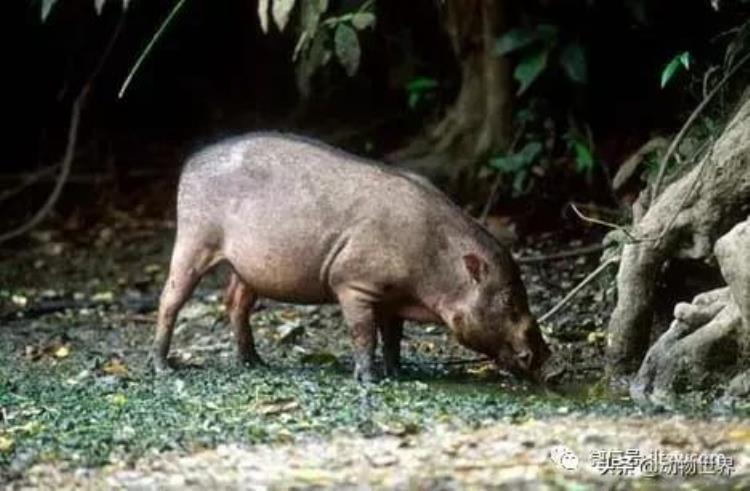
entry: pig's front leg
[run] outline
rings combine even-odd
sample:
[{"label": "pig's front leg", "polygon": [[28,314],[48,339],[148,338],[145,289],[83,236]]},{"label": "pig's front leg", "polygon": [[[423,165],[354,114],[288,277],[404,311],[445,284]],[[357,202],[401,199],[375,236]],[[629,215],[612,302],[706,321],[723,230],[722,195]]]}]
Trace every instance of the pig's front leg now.
[{"label": "pig's front leg", "polygon": [[384,314],[378,316],[378,329],[379,327],[382,343],[382,350],[385,373],[386,377],[396,379],[400,376],[401,361],[400,356],[401,342],[403,335],[403,319],[397,317],[392,315]]},{"label": "pig's front leg", "polygon": [[374,311],[374,300],[372,296],[354,289],[344,288],[337,295],[345,320],[349,327],[352,335],[354,352],[355,370],[354,374],[357,381],[361,383],[369,383],[376,380],[374,369],[374,359],[377,340],[377,328]]}]

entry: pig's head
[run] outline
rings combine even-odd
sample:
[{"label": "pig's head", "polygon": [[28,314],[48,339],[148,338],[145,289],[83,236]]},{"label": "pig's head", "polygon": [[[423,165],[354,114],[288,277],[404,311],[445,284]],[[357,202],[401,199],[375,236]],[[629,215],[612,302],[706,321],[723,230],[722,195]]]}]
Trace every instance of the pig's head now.
[{"label": "pig's head", "polygon": [[520,375],[535,377],[541,367],[550,355],[550,351],[533,316],[529,312],[526,292],[517,267],[509,253],[503,249],[492,254],[491,259],[472,252],[463,256],[461,268],[466,279],[459,299],[454,306],[449,322],[459,342],[474,350],[487,355],[502,367]]}]

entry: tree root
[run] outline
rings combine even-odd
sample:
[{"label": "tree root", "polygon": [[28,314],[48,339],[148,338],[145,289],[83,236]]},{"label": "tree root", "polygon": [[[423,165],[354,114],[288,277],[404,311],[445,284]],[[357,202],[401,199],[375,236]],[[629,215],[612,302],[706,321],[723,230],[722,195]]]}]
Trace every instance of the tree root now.
[{"label": "tree root", "polygon": [[731,379],[725,391],[729,398],[746,396],[750,391],[750,371],[745,371],[750,337],[750,234],[750,219],[739,224],[717,241],[714,249],[716,257],[728,286],[697,295],[691,303],[678,303],[674,309],[674,319],[668,331],[651,347],[630,387],[631,396],[638,402],[668,407],[684,392],[714,388],[727,379]]},{"label": "tree root", "polygon": [[647,211],[643,211],[638,202],[634,205],[635,225],[631,233],[641,241],[624,245],[617,280],[618,300],[608,327],[607,372],[611,379],[634,373],[638,369],[651,341],[657,287],[663,268],[671,258],[707,259],[711,257],[713,243],[738,222],[746,217],[750,206],[750,99],[745,99],[728,126],[699,164],[666,187]]}]

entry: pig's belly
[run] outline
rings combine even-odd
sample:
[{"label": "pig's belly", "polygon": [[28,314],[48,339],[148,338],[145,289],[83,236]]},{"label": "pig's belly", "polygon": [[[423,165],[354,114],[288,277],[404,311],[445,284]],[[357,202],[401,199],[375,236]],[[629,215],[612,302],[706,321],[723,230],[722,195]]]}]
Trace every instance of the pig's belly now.
[{"label": "pig's belly", "polygon": [[226,246],[224,255],[235,271],[249,286],[259,296],[285,302],[300,303],[326,303],[336,301],[321,273],[325,255],[315,253],[301,243],[287,244],[282,250],[281,246],[272,247],[261,244],[250,245],[238,244]]}]

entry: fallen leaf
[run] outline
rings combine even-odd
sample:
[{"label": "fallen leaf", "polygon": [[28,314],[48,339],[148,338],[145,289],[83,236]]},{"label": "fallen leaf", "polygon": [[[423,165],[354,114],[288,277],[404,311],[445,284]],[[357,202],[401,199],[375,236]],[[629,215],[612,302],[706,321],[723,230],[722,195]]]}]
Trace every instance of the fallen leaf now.
[{"label": "fallen leaf", "polygon": [[121,360],[117,358],[113,358],[106,363],[102,368],[102,371],[107,374],[122,377],[127,376],[129,372],[127,367]]},{"label": "fallen leaf", "polygon": [[0,453],[6,453],[10,452],[13,448],[14,444],[14,440],[12,438],[2,435],[0,435]]},{"label": "fallen leaf", "polygon": [[99,292],[93,295],[91,298],[92,302],[111,303],[114,299],[114,293],[110,291],[102,291],[104,292]]},{"label": "fallen leaf", "polygon": [[297,310],[291,309],[284,309],[277,313],[278,317],[282,319],[287,321],[291,321],[298,320],[300,316],[299,312]]},{"label": "fallen leaf", "polygon": [[416,424],[412,423],[393,422],[391,423],[379,423],[378,425],[383,432],[390,435],[395,436],[399,436],[412,435],[418,433],[419,428]]},{"label": "fallen leaf", "polygon": [[304,328],[298,321],[293,322],[288,322],[282,325],[277,328],[277,341],[280,343],[291,343],[301,335],[304,333]]},{"label": "fallen leaf", "polygon": [[728,433],[728,438],[733,441],[742,443],[746,444],[750,443],[750,428],[740,428],[732,430]]},{"label": "fallen leaf", "polygon": [[320,486],[328,486],[333,480],[333,476],[330,472],[314,468],[300,468],[291,470],[291,473],[294,478],[304,481],[309,484],[312,484]]},{"label": "fallen leaf", "polygon": [[60,359],[65,358],[69,356],[71,352],[70,346],[66,344],[64,344],[59,346],[54,349],[53,354],[56,358]]},{"label": "fallen leaf", "polygon": [[290,399],[282,399],[279,400],[255,404],[253,408],[256,413],[262,415],[270,416],[292,411],[299,408],[299,404],[297,401]]},{"label": "fallen leaf", "polygon": [[15,294],[17,295],[11,295],[11,302],[18,307],[22,307],[21,308],[25,307],[28,303],[28,298],[22,295]]},{"label": "fallen leaf", "polygon": [[26,359],[31,360],[36,360],[40,358],[43,352],[36,346],[32,345],[26,345],[24,349],[24,355]]},{"label": "fallen leaf", "polygon": [[365,456],[369,462],[373,467],[388,467],[398,463],[398,458],[391,453],[374,453],[372,454],[365,452]]},{"label": "fallen leaf", "polygon": [[114,405],[120,407],[125,405],[127,401],[127,397],[124,394],[120,393],[115,393],[117,394],[112,394],[108,396],[109,401]]},{"label": "fallen leaf", "polygon": [[471,367],[466,369],[466,372],[471,374],[482,378],[492,376],[495,372],[495,366],[490,363],[485,363],[476,367]]}]

